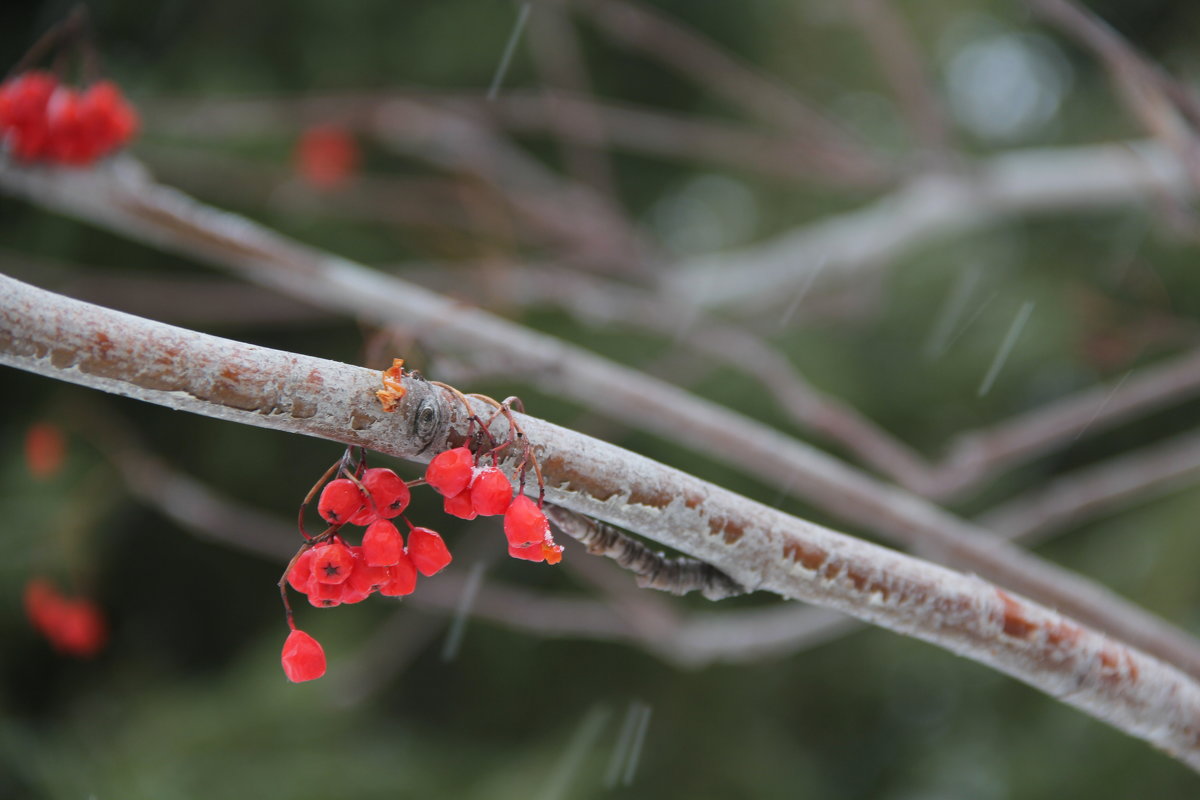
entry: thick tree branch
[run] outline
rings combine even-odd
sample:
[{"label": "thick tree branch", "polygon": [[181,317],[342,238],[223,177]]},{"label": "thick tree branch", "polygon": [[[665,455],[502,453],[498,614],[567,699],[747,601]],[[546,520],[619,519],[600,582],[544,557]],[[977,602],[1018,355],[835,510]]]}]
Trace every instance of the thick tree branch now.
[{"label": "thick tree branch", "polygon": [[[314,303],[389,324],[405,325],[433,347],[497,369],[515,368],[549,390],[578,401],[602,413],[725,460],[852,523],[859,524],[942,562],[961,566],[1062,611],[1200,676],[1200,642],[1100,585],[1017,548],[915,496],[875,480],[832,457],[753,420],[593,354],[348,261],[293,242],[243,218],[203,206],[184,195],[151,182],[128,160],[85,173],[24,170],[0,164],[0,185],[51,207],[176,251],[236,269],[249,278]],[[640,529],[570,505],[566,507],[632,530]],[[753,587],[736,574],[731,578]]]},{"label": "thick tree branch", "polygon": [[[984,582],[805,522],[634,454],[525,415],[517,415],[525,434],[539,456],[550,502],[635,532],[714,565],[743,585],[826,606],[934,644],[1005,672],[1162,749],[1200,771],[1200,686],[1177,669],[1043,607]],[[418,462],[465,440],[468,412],[450,392],[414,377],[404,379],[406,394],[393,415],[382,412],[373,396],[380,373],[334,362],[256,347],[179,329],[54,295],[0,276],[0,362],[40,374],[208,416],[359,445]],[[477,400],[476,414],[491,408]]]}]

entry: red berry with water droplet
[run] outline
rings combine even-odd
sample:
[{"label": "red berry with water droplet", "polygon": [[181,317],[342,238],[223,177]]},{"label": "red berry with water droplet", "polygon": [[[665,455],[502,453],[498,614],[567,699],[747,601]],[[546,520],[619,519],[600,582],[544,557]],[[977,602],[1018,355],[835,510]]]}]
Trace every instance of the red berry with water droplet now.
[{"label": "red berry with water droplet", "polygon": [[544,514],[535,502],[526,495],[519,495],[510,504],[504,515],[504,531],[510,545],[519,547],[542,542],[549,533],[549,524]]},{"label": "red berry with water droplet", "polygon": [[506,475],[496,467],[489,467],[480,471],[476,476],[470,487],[473,506],[477,514],[481,516],[491,516],[505,513],[513,499],[513,488]]}]

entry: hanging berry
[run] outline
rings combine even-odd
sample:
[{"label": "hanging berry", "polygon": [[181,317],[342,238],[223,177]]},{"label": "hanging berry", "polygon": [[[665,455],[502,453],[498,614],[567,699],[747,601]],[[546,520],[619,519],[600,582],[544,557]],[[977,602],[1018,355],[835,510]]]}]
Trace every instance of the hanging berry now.
[{"label": "hanging berry", "polygon": [[326,673],[326,658],[322,647],[312,636],[298,629],[293,629],[286,640],[282,652],[281,660],[284,671],[288,679],[293,682],[302,682],[317,679]]},{"label": "hanging berry", "polygon": [[330,481],[323,489],[318,502],[318,514],[332,525],[345,524],[365,505],[365,499],[358,487],[354,482],[346,478],[341,478]]},{"label": "hanging berry", "polygon": [[482,470],[477,474],[470,487],[473,507],[476,513],[481,516],[492,516],[505,513],[513,497],[513,488],[507,476],[500,469],[493,467],[489,467]]},{"label": "hanging berry", "polygon": [[458,447],[442,452],[433,458],[426,469],[425,479],[428,484],[444,496],[451,497],[458,495],[470,485],[474,469],[474,456],[467,447]]}]

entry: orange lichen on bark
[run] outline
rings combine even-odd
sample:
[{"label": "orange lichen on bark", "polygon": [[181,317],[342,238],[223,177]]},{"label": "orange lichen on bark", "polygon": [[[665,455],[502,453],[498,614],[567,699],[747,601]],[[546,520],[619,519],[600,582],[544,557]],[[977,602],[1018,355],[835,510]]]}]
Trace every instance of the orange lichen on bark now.
[{"label": "orange lichen on bark", "polygon": [[389,413],[394,412],[406,393],[406,389],[402,385],[404,358],[395,358],[391,367],[384,371],[381,378],[384,388],[375,393],[381,404],[383,411]]}]

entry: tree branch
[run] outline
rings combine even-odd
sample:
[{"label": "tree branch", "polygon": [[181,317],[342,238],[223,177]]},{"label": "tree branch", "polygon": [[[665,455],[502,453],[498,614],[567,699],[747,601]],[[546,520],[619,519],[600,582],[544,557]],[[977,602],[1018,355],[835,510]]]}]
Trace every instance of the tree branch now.
[{"label": "tree branch", "polygon": [[[823,605],[939,646],[997,669],[1161,748],[1200,772],[1200,686],[1175,668],[1041,606],[986,583],[792,517],[655,462],[526,415],[516,417],[538,455],[551,503],[641,534],[715,566],[745,586]],[[469,413],[452,393],[416,377],[404,377],[406,393],[394,414],[383,413],[374,396],[379,372],[258,347],[167,326],[58,296],[0,276],[0,362],[43,375],[212,417],[354,444],[417,462],[466,439]],[[476,400],[476,414],[485,414],[491,406]]]},{"label": "tree branch", "polygon": [[919,176],[895,192],[859,210],[820,220],[746,249],[692,259],[672,269],[663,280],[663,294],[706,308],[728,307],[747,313],[785,307],[799,291],[829,283],[851,281],[895,262],[913,248],[939,238],[1002,222],[1007,218],[1031,213],[1078,212],[1133,203],[1160,197],[1190,197],[1193,191],[1185,169],[1177,158],[1156,143],[1133,142],[1108,145],[1015,151],[988,158],[963,175],[939,174]]},{"label": "tree branch", "polygon": [[[155,244],[237,270],[249,278],[314,303],[412,330],[426,343],[497,369],[516,369],[549,390],[578,401],[602,413],[736,465],[788,493],[798,494],[838,517],[887,536],[930,557],[969,569],[1145,650],[1200,677],[1200,643],[1182,631],[1097,584],[1013,546],[915,496],[875,480],[832,457],[749,418],[566,343],[507,322],[495,316],[289,240],[243,218],[203,206],[184,195],[151,182],[128,160],[83,173],[18,169],[0,162],[0,185],[51,207]],[[568,505],[571,509],[641,533],[642,528]],[[754,585],[731,573],[740,584]]]}]

